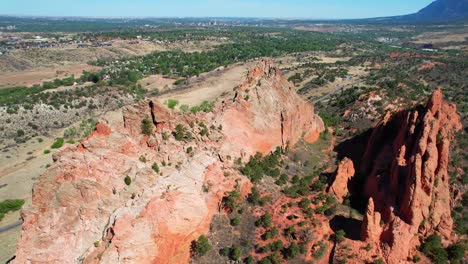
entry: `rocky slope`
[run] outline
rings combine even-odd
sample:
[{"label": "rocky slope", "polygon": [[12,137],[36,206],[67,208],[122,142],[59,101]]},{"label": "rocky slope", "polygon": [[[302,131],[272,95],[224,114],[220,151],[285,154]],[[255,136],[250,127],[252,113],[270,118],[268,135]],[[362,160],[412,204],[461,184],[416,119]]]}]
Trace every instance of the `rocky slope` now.
[{"label": "rocky slope", "polygon": [[[420,106],[413,110],[401,111],[393,115],[387,114],[384,118],[372,131],[364,154],[361,159],[360,176],[364,178],[363,194],[368,198],[367,209],[361,227],[361,238],[363,242],[353,241],[351,247],[362,256],[359,261],[370,259],[373,254],[382,257],[386,263],[403,263],[411,260],[416,253],[416,246],[420,244],[420,239],[435,233],[439,234],[446,243],[456,240],[452,231],[451,205],[448,169],[450,143],[453,139],[455,132],[462,129],[460,117],[457,113],[456,106],[444,101],[440,90],[435,90],[426,106]],[[363,250],[367,246],[368,250]]]},{"label": "rocky slope", "polygon": [[[238,87],[235,95],[228,97],[210,113],[189,114],[171,111],[153,101],[125,108],[122,119],[117,121],[101,121],[93,134],[76,146],[69,145],[56,156],[54,165],[41,177],[39,183],[34,187],[32,205],[23,211],[24,224],[14,263],[188,263],[190,255],[190,243],[208,230],[212,216],[219,210],[220,201],[227,191],[237,187],[244,195],[249,191],[250,182],[231,168],[238,157],[246,159],[257,151],[267,153],[279,146],[292,146],[302,137],[312,143],[323,129],[323,123],[314,113],[314,108],[299,98],[269,59],[265,59],[249,72],[245,82]],[[145,116],[151,117],[154,125],[153,132],[147,136],[142,134],[141,124]]]}]

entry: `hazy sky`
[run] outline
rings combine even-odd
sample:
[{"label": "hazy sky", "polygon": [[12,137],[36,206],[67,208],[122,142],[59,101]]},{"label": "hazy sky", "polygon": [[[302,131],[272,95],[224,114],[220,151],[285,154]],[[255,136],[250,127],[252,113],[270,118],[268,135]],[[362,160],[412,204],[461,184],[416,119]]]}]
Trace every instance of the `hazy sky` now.
[{"label": "hazy sky", "polygon": [[157,17],[199,17],[203,16],[246,17],[272,17],[295,18],[361,18],[387,16],[406,14],[416,12],[434,0],[196,0],[85,0],[0,0],[0,14],[31,15],[58,16],[134,16]]}]

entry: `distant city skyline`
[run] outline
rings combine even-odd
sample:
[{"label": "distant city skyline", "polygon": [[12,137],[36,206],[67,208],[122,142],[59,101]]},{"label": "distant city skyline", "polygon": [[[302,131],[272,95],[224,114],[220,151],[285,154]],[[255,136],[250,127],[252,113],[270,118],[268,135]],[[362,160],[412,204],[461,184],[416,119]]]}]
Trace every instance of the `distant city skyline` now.
[{"label": "distant city skyline", "polygon": [[434,0],[391,0],[305,0],[200,0],[196,1],[180,0],[165,1],[159,0],[76,0],[72,1],[58,0],[0,0],[0,14],[6,15],[55,16],[119,17],[247,17],[270,18],[299,18],[322,19],[348,19],[393,16],[415,13],[429,4]]}]

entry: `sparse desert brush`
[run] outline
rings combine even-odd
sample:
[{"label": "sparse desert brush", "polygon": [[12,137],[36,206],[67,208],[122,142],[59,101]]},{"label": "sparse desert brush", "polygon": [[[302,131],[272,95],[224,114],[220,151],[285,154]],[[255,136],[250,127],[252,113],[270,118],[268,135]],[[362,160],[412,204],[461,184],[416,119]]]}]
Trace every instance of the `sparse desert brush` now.
[{"label": "sparse desert brush", "polygon": [[167,102],[167,106],[171,109],[175,109],[175,108],[179,103],[179,101],[174,99],[169,99]]},{"label": "sparse desert brush", "polygon": [[153,124],[148,115],[147,114],[143,120],[142,119],[141,127],[142,133],[146,135],[150,135],[152,133],[153,129]]}]

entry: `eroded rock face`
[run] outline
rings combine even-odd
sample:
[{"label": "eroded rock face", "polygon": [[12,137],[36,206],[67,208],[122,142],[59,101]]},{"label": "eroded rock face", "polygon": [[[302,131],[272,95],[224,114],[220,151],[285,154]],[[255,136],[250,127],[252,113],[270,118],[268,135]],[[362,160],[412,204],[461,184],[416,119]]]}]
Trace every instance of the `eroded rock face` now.
[{"label": "eroded rock face", "polygon": [[354,176],[355,172],[354,166],[352,160],[348,159],[349,158],[345,158],[339,163],[335,179],[333,183],[330,188],[330,192],[332,192],[336,197],[339,202],[342,203],[344,199],[348,194],[349,193],[348,186],[350,179]]},{"label": "eroded rock face", "polygon": [[[245,83],[241,84],[236,97],[217,106],[213,113],[184,114],[170,111],[154,102],[135,105],[124,109],[122,118],[118,121],[100,122],[95,132],[77,146],[68,146],[60,152],[54,165],[43,175],[34,187],[32,205],[22,211],[24,221],[21,239],[17,248],[15,263],[188,263],[190,255],[190,243],[208,230],[212,216],[218,211],[221,200],[225,193],[237,187],[244,195],[250,188],[250,182],[231,168],[234,158],[252,154],[258,151],[265,153],[288,143],[293,144],[303,136],[311,142],[323,129],[323,122],[313,113],[313,108],[295,95],[272,62],[267,59],[251,70]],[[141,135],[141,122],[147,114],[155,125],[152,135],[148,136]],[[177,125],[184,125],[184,137],[180,142],[173,135]],[[200,132],[205,127],[209,128],[209,134],[202,136]],[[129,185],[124,180],[127,176],[132,180]],[[248,93],[251,99],[245,98]]]},{"label": "eroded rock face", "polygon": [[[323,122],[314,112],[313,106],[303,100],[295,93],[292,85],[286,81],[279,69],[275,67],[269,58],[260,63],[258,67],[249,72],[246,80],[237,87],[235,98],[231,101],[222,104],[222,112],[219,116],[219,121],[222,125],[226,135],[226,142],[221,149],[223,155],[231,155],[249,157],[258,151],[264,154],[270,151],[279,142],[281,147],[292,146],[302,137],[309,142],[313,142],[318,139],[320,132],[324,130]],[[229,142],[238,142],[233,145]]]},{"label": "eroded rock face", "polygon": [[[406,260],[418,242],[417,235],[426,236],[436,232],[449,241],[451,235],[453,222],[451,218],[450,209],[449,178],[448,173],[449,147],[455,132],[462,129],[460,118],[456,111],[456,106],[443,101],[441,90],[435,90],[426,107],[420,107],[412,111],[402,111],[391,117],[387,116],[374,130],[369,140],[360,173],[367,175],[364,191],[367,196],[372,198],[376,211],[380,212],[385,223],[380,239],[382,253],[388,263],[400,263]],[[363,239],[367,241],[376,234],[368,228],[371,217],[366,216],[363,228]]]},{"label": "eroded rock face", "polygon": [[375,212],[374,207],[374,203],[372,198],[369,198],[366,214],[364,216],[361,228],[361,239],[366,242],[379,242],[381,233],[382,231],[380,225],[381,216],[379,212]]}]

